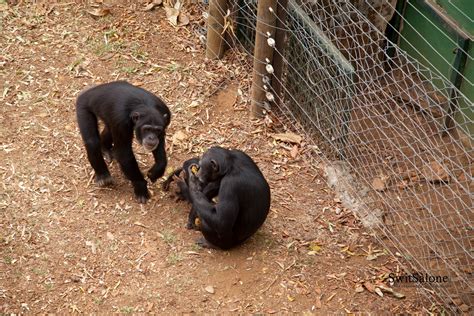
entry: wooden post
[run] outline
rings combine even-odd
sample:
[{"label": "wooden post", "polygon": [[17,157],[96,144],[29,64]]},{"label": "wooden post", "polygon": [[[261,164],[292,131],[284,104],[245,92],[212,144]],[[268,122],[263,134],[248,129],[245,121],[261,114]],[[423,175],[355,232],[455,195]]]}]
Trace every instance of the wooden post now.
[{"label": "wooden post", "polygon": [[258,0],[257,16],[256,35],[254,52],[253,75],[253,81],[251,95],[251,112],[253,117],[259,117],[263,116],[263,102],[266,101],[266,91],[264,90],[263,75],[267,76],[271,78],[272,74],[267,72],[266,67],[266,63],[272,64],[273,58],[273,47],[270,46],[267,41],[270,36],[274,40],[277,8],[277,0]]},{"label": "wooden post", "polygon": [[222,34],[224,30],[224,17],[228,9],[227,0],[210,0],[209,3],[207,35],[206,52],[206,57],[210,59],[219,59],[223,57],[225,47],[224,42],[224,38],[225,34]]},{"label": "wooden post", "polygon": [[278,103],[282,102],[283,98],[282,86],[283,70],[283,64],[284,55],[283,57],[284,50],[286,46],[286,31],[287,27],[286,25],[288,0],[278,0],[277,17],[276,25],[275,42],[275,51],[273,60],[274,76],[273,74],[272,85],[273,90],[275,93],[275,102]]}]

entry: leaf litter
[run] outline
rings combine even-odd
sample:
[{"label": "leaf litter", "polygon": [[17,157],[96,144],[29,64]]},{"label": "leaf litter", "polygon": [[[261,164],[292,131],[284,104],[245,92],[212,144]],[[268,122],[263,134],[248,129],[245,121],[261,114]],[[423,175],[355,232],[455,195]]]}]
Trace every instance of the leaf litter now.
[{"label": "leaf litter", "polygon": [[[41,8],[33,4],[1,6],[5,30],[0,47],[1,73],[5,79],[2,96],[2,126],[8,126],[1,133],[7,141],[0,155],[3,196],[2,238],[7,246],[1,249],[6,265],[5,293],[7,311],[18,313],[27,309],[32,312],[129,312],[180,313],[199,312],[282,313],[311,311],[313,306],[321,313],[339,311],[342,305],[351,311],[418,311],[425,302],[411,294],[406,296],[403,306],[368,292],[354,293],[353,283],[362,284],[382,265],[396,272],[398,264],[380,256],[368,261],[357,255],[341,256],[340,244],[344,241],[352,252],[357,244],[366,249],[374,241],[350,214],[321,211],[326,207],[334,209],[334,197],[322,180],[321,170],[310,155],[317,146],[308,142],[300,126],[271,113],[262,120],[249,119],[248,112],[251,81],[251,59],[240,51],[229,51],[222,61],[206,61],[200,35],[204,29],[201,6],[175,1],[156,2],[142,1],[129,5],[98,1],[96,5],[61,3]],[[118,79],[128,80],[160,95],[170,106],[174,115],[167,137],[170,168],[216,144],[245,150],[256,160],[272,187],[272,208],[267,221],[259,232],[242,246],[229,252],[201,249],[193,244],[200,233],[184,229],[189,205],[183,202],[176,203],[160,190],[159,184],[151,185],[152,199],[146,206],[136,205],[129,183],[123,178],[116,163],[110,165],[116,184],[110,188],[97,188],[93,183],[86,185],[92,174],[75,124],[74,101],[79,91],[88,85]],[[141,169],[151,166],[152,158],[133,145]],[[203,289],[214,298],[206,301],[202,296],[202,284],[214,284]],[[366,303],[372,296],[384,302]],[[378,286],[381,292],[390,294],[389,289]],[[254,293],[265,292],[265,300]],[[35,16],[37,7],[41,13],[42,19]],[[165,13],[164,6],[175,9]],[[231,102],[222,102],[230,94]]]}]

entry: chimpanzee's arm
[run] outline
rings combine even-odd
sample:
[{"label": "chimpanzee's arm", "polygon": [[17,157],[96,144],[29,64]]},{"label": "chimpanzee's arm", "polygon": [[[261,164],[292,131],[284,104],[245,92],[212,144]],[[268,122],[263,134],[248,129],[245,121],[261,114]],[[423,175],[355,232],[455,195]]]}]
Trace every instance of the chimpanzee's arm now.
[{"label": "chimpanzee's arm", "polygon": [[[132,183],[136,197],[140,203],[145,203],[150,197],[147,187],[147,183],[142,174],[139,168],[132,149],[131,144],[131,140],[127,141],[121,142],[117,141],[114,146],[114,154],[120,166],[122,171],[126,176]],[[118,138],[115,137],[114,140]]]},{"label": "chimpanzee's arm", "polygon": [[210,201],[215,197],[218,195],[220,186],[220,181],[216,181],[206,184],[202,191],[206,198]]},{"label": "chimpanzee's arm", "polygon": [[183,170],[183,168],[181,167],[177,169],[172,173],[172,174],[168,176],[168,178],[164,181],[162,185],[162,189],[165,191],[168,191],[170,186],[171,182],[173,182],[175,177],[179,177],[179,176]]},{"label": "chimpanzee's arm", "polygon": [[237,196],[232,189],[233,184],[230,181],[222,182],[219,191],[219,199],[218,203],[214,205],[211,201],[210,202],[204,194],[198,190],[196,177],[191,177],[189,183],[193,208],[196,212],[202,223],[212,229],[222,238],[224,238],[230,234],[232,234],[232,229],[239,213],[239,205]]},{"label": "chimpanzee's arm", "polygon": [[155,163],[152,168],[148,171],[148,177],[152,182],[156,182],[158,178],[160,178],[164,173],[166,168],[167,162],[167,160],[165,148],[165,138],[163,134],[160,138],[159,143],[156,149],[152,152],[154,157]]}]

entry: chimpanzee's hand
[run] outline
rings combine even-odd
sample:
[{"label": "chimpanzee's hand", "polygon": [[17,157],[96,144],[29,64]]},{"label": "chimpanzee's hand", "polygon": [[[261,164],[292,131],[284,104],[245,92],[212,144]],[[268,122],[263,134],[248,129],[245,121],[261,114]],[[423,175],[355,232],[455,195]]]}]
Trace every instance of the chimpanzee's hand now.
[{"label": "chimpanzee's hand", "polygon": [[194,174],[193,169],[194,168],[196,168],[196,164],[191,164],[188,168],[188,173],[189,177],[188,182],[189,180],[188,186],[189,184],[189,190],[193,192],[198,192],[202,191],[202,185],[200,182],[198,177]]},{"label": "chimpanzee's hand", "polygon": [[166,164],[162,163],[157,163],[148,171],[147,175],[148,177],[153,183],[157,181],[158,178],[162,177],[164,173],[166,168]]}]

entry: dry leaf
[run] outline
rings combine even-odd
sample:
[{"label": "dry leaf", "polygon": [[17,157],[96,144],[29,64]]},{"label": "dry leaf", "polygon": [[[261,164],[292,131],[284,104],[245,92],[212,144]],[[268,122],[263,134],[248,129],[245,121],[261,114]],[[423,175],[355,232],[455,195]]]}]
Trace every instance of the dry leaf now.
[{"label": "dry leaf", "polygon": [[369,261],[375,260],[376,259],[381,256],[385,255],[386,254],[382,252],[378,252],[380,253],[376,253],[370,254],[365,258]]},{"label": "dry leaf", "polygon": [[86,12],[93,16],[98,17],[102,17],[107,15],[111,13],[110,9],[104,8],[96,8],[89,10]]},{"label": "dry leaf", "polygon": [[177,131],[172,137],[172,140],[173,144],[178,144],[182,143],[188,139],[188,135],[184,132],[180,130],[181,131]]},{"label": "dry leaf", "polygon": [[174,8],[165,7],[165,11],[167,16],[168,21],[172,24],[170,25],[176,26],[178,25],[178,21],[179,11]]},{"label": "dry leaf", "polygon": [[86,246],[91,247],[91,250],[93,254],[96,254],[96,244],[94,242],[90,241],[86,241]]},{"label": "dry leaf", "polygon": [[364,291],[364,289],[362,285],[361,284],[357,284],[355,288],[355,292],[358,293],[360,293]]},{"label": "dry leaf", "polygon": [[115,237],[114,236],[111,232],[107,232],[106,235],[109,240],[114,240]]},{"label": "dry leaf", "polygon": [[321,309],[322,307],[321,296],[317,296],[316,298],[315,305],[316,308]]},{"label": "dry leaf", "polygon": [[291,302],[292,302],[296,299],[295,298],[289,295],[287,295],[288,300]]},{"label": "dry leaf", "polygon": [[394,291],[393,289],[382,284],[379,284],[378,287],[379,288],[384,292],[390,293],[391,294],[395,297],[400,299],[405,298],[405,295],[401,293]]},{"label": "dry leaf", "polygon": [[369,282],[367,281],[365,282],[363,283],[365,284],[363,284],[366,289],[371,293],[374,293],[375,291],[375,286]]},{"label": "dry leaf", "polygon": [[372,186],[374,190],[381,192],[385,190],[386,188],[386,183],[387,179],[382,177],[377,177],[372,180]]},{"label": "dry leaf", "polygon": [[175,3],[174,7],[171,7],[167,4],[164,5],[164,10],[165,10],[168,21],[174,26],[178,26],[178,19],[180,14],[181,4],[179,0]]},{"label": "dry leaf", "polygon": [[294,159],[297,157],[299,152],[298,147],[297,145],[294,145],[291,150],[290,152],[290,156]]},{"label": "dry leaf", "polygon": [[183,26],[188,25],[190,21],[189,17],[185,14],[181,12],[178,17],[179,26]]},{"label": "dry leaf", "polygon": [[459,306],[459,308],[462,312],[467,313],[470,309],[471,308],[467,305],[465,304],[461,304],[463,305]]},{"label": "dry leaf", "polygon": [[156,0],[150,3],[144,8],[141,10],[146,11],[150,11],[154,9],[156,7],[162,4],[163,1],[161,0]]},{"label": "dry leaf", "polygon": [[211,294],[214,294],[215,292],[215,290],[213,286],[207,286],[205,289],[205,291]]},{"label": "dry leaf", "polygon": [[302,137],[294,133],[288,132],[290,133],[284,133],[274,134],[270,136],[274,138],[274,139],[285,142],[296,144],[301,144],[302,138]]},{"label": "dry leaf", "polygon": [[446,166],[443,165],[435,161],[433,161],[428,164],[424,166],[422,172],[424,178],[428,181],[433,183],[444,182],[448,182],[450,179]]},{"label": "dry leaf", "polygon": [[309,250],[308,255],[314,255],[318,254],[321,250],[321,246],[316,243],[311,243],[309,246],[310,252]]},{"label": "dry leaf", "polygon": [[375,287],[374,292],[375,290],[375,293],[379,295],[381,297],[383,297],[384,296],[380,288],[379,287]]}]

